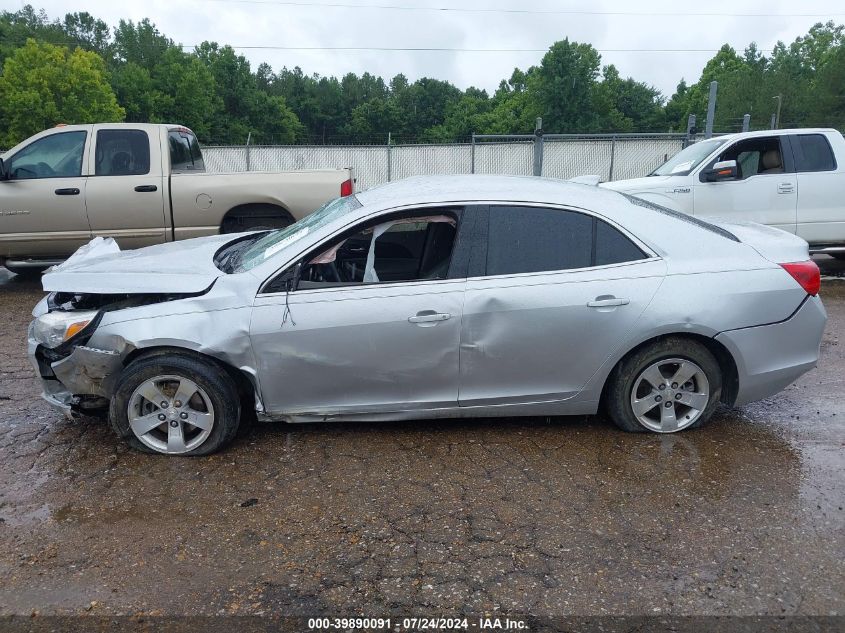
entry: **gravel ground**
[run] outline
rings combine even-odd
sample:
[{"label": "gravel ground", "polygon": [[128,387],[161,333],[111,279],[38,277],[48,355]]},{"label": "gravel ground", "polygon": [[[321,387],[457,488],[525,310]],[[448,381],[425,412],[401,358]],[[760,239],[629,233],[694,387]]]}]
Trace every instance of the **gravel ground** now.
[{"label": "gravel ground", "polygon": [[[845,377],[845,351],[839,342],[845,326],[845,282],[826,278],[821,292],[830,316],[818,368],[774,398],[739,409],[721,409],[706,428],[669,436],[624,434],[600,417],[544,418],[331,425],[261,425],[221,454],[201,459],[177,459],[132,453],[100,420],[67,421],[43,404],[22,344],[31,309],[41,295],[38,285],[0,271],[1,356],[5,361],[0,372],[0,615],[216,615],[220,614],[355,615],[423,615],[498,612],[544,616],[618,614],[845,615]],[[821,258],[824,273],[835,277],[845,270],[844,262]]]}]

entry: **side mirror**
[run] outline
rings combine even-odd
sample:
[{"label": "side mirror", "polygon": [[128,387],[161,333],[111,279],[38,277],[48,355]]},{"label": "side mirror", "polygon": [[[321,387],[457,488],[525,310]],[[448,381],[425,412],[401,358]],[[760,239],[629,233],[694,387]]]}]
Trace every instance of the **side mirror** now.
[{"label": "side mirror", "polygon": [[738,168],[735,160],[726,160],[715,163],[712,168],[708,169],[703,172],[705,182],[717,182],[737,179],[738,175]]}]

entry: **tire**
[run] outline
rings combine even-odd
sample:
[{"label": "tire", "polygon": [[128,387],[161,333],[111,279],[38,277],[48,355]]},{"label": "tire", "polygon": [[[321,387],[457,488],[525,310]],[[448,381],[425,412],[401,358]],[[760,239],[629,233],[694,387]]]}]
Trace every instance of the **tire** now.
[{"label": "tire", "polygon": [[[606,410],[613,422],[624,431],[668,433],[699,427],[709,420],[720,401],[722,388],[722,374],[717,360],[705,346],[693,340],[681,337],[668,337],[638,350],[621,361],[612,372],[606,397]],[[682,380],[692,373],[683,384],[672,383],[671,378],[679,374]]]},{"label": "tire", "polygon": [[[224,369],[212,361],[175,353],[142,358],[126,367],[118,381],[115,393],[110,403],[109,420],[114,431],[132,447],[143,452],[190,456],[209,455],[229,443],[237,435],[241,413],[241,397],[233,380]],[[177,397],[181,394],[189,394],[182,403]],[[140,432],[150,426],[148,433]],[[163,402],[152,402],[160,398]]]},{"label": "tire", "polygon": [[260,230],[274,230],[288,227],[295,222],[289,213],[278,207],[271,205],[255,205],[231,213],[231,215],[225,217],[221,225],[221,234],[226,234]]}]

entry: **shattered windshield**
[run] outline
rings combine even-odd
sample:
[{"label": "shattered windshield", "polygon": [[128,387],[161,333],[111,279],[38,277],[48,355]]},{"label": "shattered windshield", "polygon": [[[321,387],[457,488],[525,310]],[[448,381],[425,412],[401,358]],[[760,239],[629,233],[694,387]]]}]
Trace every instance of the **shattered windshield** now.
[{"label": "shattered windshield", "polygon": [[685,148],[651,173],[650,176],[687,175],[694,169],[708,156],[726,141],[719,139],[714,139],[698,142]]},{"label": "shattered windshield", "polygon": [[258,235],[256,240],[247,242],[234,256],[228,267],[233,272],[240,272],[252,269],[289,245],[310,233],[323,227],[333,222],[347,213],[362,206],[355,196],[347,196],[330,201],[313,213],[286,228]]}]

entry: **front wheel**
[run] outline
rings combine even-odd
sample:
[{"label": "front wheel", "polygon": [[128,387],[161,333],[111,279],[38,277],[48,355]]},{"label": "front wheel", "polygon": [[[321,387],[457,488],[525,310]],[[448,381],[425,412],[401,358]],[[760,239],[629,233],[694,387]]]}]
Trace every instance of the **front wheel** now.
[{"label": "front wheel", "polygon": [[240,398],[234,382],[225,370],[210,361],[179,354],[155,355],[133,362],[125,369],[118,382],[110,407],[109,418],[113,429],[133,447],[141,451],[177,455],[206,455],[216,451],[234,438],[238,430],[240,418]]},{"label": "front wheel", "polygon": [[607,397],[607,410],[614,423],[625,431],[634,432],[650,431],[660,433],[671,433],[700,426],[710,418],[721,398],[722,378],[719,365],[712,353],[704,345],[689,339],[672,337],[659,341],[636,352],[624,360],[614,369]]}]

